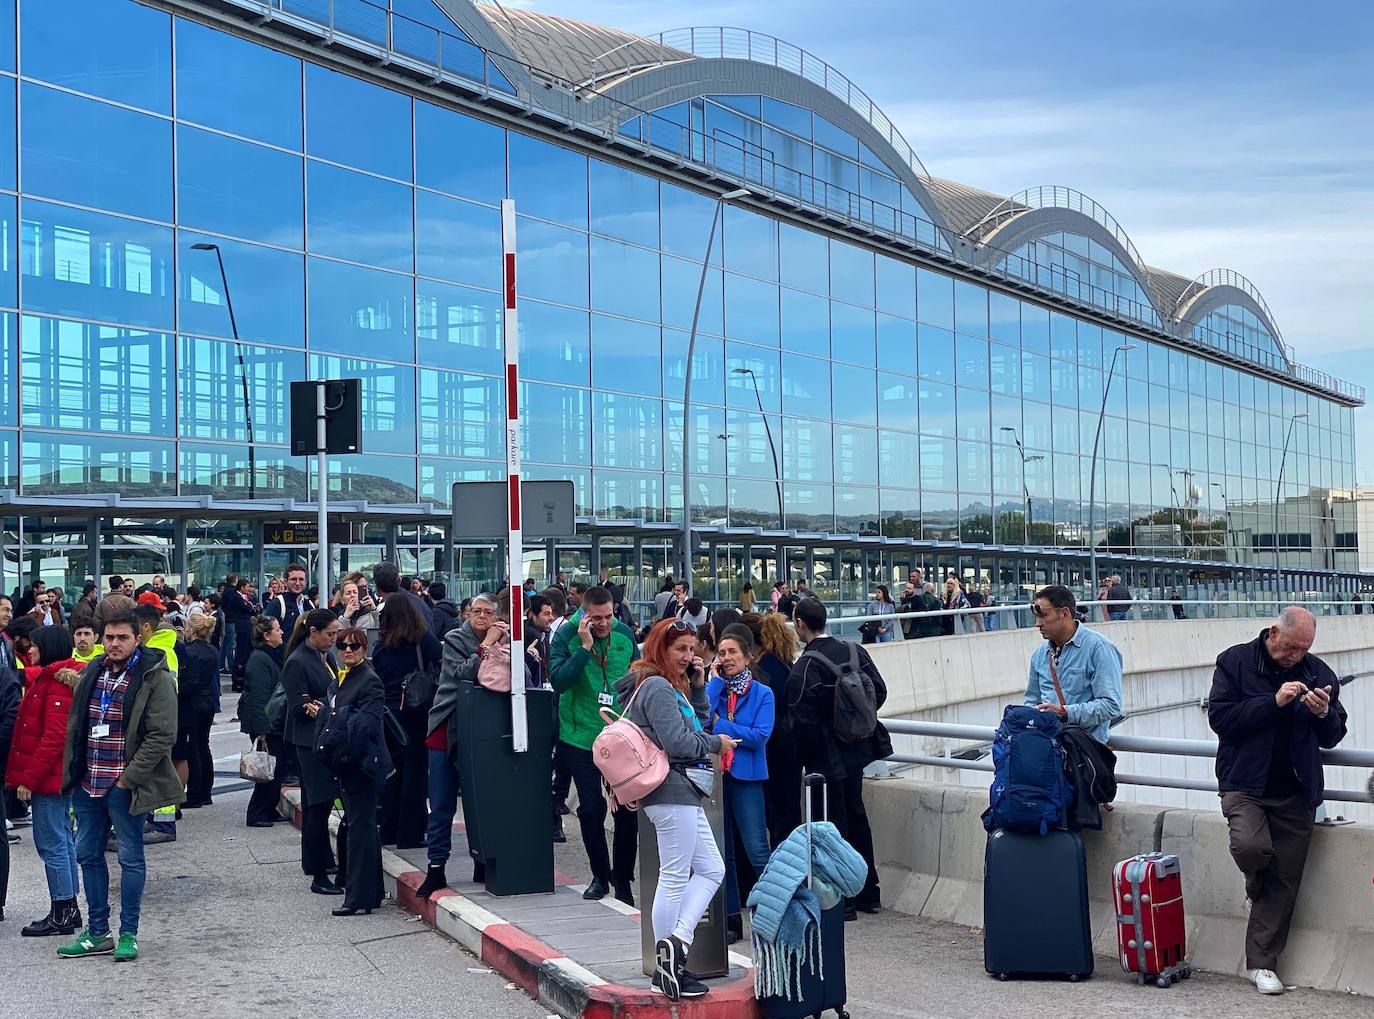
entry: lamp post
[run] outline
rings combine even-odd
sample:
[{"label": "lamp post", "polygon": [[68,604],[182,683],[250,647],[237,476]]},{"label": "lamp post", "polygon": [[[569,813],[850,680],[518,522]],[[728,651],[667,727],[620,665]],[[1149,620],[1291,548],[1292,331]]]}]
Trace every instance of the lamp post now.
[{"label": "lamp post", "polygon": [[1282,599],[1281,586],[1280,540],[1279,531],[1279,518],[1281,491],[1287,454],[1294,427],[1298,419],[1307,419],[1308,413],[1294,413],[1290,418],[1281,455],[1280,468],[1276,485],[1274,503],[1274,531],[1273,535],[1276,590],[1276,599]]},{"label": "lamp post", "polygon": [[1024,503],[1023,524],[1023,545],[1029,547],[1029,530],[1031,523],[1031,514],[1032,504],[1026,478],[1026,463],[1043,461],[1044,456],[1040,454],[1028,456],[1016,428],[1012,426],[1002,426],[999,431],[1011,433],[1020,456]]},{"label": "lamp post", "polygon": [[1229,515],[1229,507],[1227,493],[1221,482],[1209,482],[1210,487],[1216,488],[1219,492],[1223,501],[1223,520],[1225,532],[1224,538],[1223,553],[1224,558],[1229,559],[1229,547],[1230,538]]},{"label": "lamp post", "polygon": [[756,397],[757,406],[764,424],[774,467],[777,491],[779,522],[779,527],[783,526],[783,502],[779,463],[777,452],[771,432],[766,413],[762,404],[756,373],[751,368],[734,368],[731,373],[741,375],[747,375],[751,380]]},{"label": "lamp post", "polygon": [[1090,469],[1090,491],[1088,519],[1087,523],[1089,548],[1090,552],[1091,596],[1096,597],[1098,582],[1095,533],[1093,527],[1095,512],[1095,479],[1097,458],[1105,415],[1105,411],[1111,383],[1113,379],[1118,356],[1124,351],[1135,349],[1136,344],[1124,343],[1115,348],[1104,384],[1104,391],[1096,427]]},{"label": "lamp post", "polygon": [[249,496],[250,500],[255,498],[256,471],[255,466],[255,439],[248,384],[242,346],[239,336],[228,283],[221,250],[218,244],[207,242],[199,242],[192,245],[193,250],[215,252],[225,296],[225,300],[234,340],[241,382],[242,396],[248,443],[249,483]]},{"label": "lamp post", "polygon": [[[1168,475],[1172,498],[1170,507],[1171,515],[1171,522],[1178,527],[1178,513],[1179,505],[1178,492],[1174,482],[1175,469],[1169,463],[1153,463],[1151,467],[1165,469]],[[1183,545],[1182,530],[1180,527],[1180,545]]]},{"label": "lamp post", "polygon": [[724,203],[748,196],[750,192],[746,189],[735,189],[719,196],[713,213],[691,324],[684,375],[683,410],[683,451],[681,479],[683,506],[681,548],[682,578],[691,588],[692,580],[692,554],[689,473],[692,442],[692,429],[690,419],[694,353],[701,307],[715,234]]}]

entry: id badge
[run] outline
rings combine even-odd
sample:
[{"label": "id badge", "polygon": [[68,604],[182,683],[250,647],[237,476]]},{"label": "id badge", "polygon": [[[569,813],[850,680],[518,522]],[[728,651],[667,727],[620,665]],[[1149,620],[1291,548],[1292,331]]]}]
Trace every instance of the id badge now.
[{"label": "id badge", "polygon": [[91,739],[96,739],[108,737],[110,733],[110,728],[109,724],[102,723],[91,726],[89,735]]},{"label": "id badge", "polygon": [[598,701],[600,706],[607,707],[613,706],[614,702],[614,697],[611,693],[605,692],[598,693]]}]

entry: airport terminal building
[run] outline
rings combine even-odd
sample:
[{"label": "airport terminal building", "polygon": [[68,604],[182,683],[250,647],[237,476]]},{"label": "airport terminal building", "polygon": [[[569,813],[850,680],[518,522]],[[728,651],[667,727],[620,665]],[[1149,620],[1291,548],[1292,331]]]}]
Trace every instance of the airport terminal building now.
[{"label": "airport terminal building", "polygon": [[579,538],[530,554],[542,568],[641,577],[679,562],[685,364],[695,321],[689,494],[699,585],[731,598],[742,578],[808,574],[828,597],[858,598],[870,582],[917,565],[1011,590],[1052,580],[1082,584],[1091,541],[1102,564],[1146,587],[1272,585],[1276,548],[1289,591],[1350,590],[1358,586],[1352,414],[1364,390],[1297,364],[1263,296],[1239,271],[1178,274],[1149,265],[1113,214],[1070,187],[1037,185],[1007,197],[935,177],[860,86],[813,55],[768,35],[735,29],[681,29],[650,38],[522,10],[455,0],[5,0],[0,5],[0,316],[0,489],[6,589],[31,577],[66,586],[113,573],[209,581],[227,571],[276,571],[310,547],[284,543],[289,523],[313,519],[311,463],[289,451],[288,384],[317,377],[362,379],[364,451],[330,463],[341,566],[398,554],[401,567],[488,581],[499,571],[488,548],[445,549],[453,483],[503,477],[501,198],[516,201],[525,474],[575,482]]}]

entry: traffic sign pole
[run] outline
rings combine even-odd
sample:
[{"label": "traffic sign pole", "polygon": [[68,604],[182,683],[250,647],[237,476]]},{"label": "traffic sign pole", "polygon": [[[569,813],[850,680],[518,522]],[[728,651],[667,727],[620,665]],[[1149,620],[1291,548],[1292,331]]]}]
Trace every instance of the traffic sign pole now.
[{"label": "traffic sign pole", "polygon": [[327,511],[327,444],[326,431],[327,409],[327,385],[325,381],[317,381],[316,389],[317,445],[318,450],[317,473],[318,538],[317,549],[317,579],[318,591],[317,606],[329,604],[330,592],[328,585],[330,559]]},{"label": "traffic sign pole", "polygon": [[510,640],[513,751],[527,753],[529,744],[526,711],[523,619],[523,551],[520,478],[519,353],[516,293],[516,225],[514,200],[502,199],[501,204],[504,285],[503,335],[505,360],[506,402],[506,455],[508,498],[508,523],[507,536],[510,619]]}]

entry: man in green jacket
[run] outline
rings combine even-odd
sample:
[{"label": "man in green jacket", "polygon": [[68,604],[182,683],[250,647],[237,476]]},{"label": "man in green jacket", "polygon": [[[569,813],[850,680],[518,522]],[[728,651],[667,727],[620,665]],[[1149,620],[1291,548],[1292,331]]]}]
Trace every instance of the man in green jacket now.
[{"label": "man in green jacket", "polygon": [[[139,646],[136,621],[132,613],[119,613],[106,620],[103,643],[106,652],[87,666],[73,693],[64,752],[62,793],[71,795],[77,821],[77,858],[82,867],[89,925],[75,941],[58,949],[60,957],[75,958],[113,953],[116,961],[131,961],[138,957],[137,935],[146,869],[143,840],[144,817],[158,808],[183,802],[184,792],[169,755],[177,736],[178,710],[176,686],[161,649]],[[109,875],[104,853],[107,834],[113,824],[121,872],[120,932],[117,945],[110,932]]]},{"label": "man in green jacket", "polygon": [[614,619],[613,597],[603,586],[586,590],[580,610],[554,634],[550,649],[549,672],[550,683],[559,695],[559,740],[555,752],[555,764],[571,775],[578,791],[578,818],[593,877],[582,897],[601,900],[613,887],[616,899],[633,906],[632,882],[637,851],[638,822],[635,813],[625,808],[614,811],[613,861],[608,853],[604,829],[607,804],[602,792],[602,778],[592,759],[591,746],[606,724],[599,712],[604,705],[619,714],[621,707],[613,687],[640,655],[631,630]]}]

